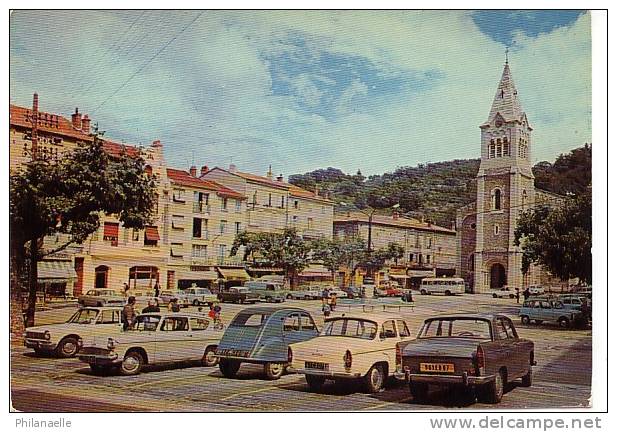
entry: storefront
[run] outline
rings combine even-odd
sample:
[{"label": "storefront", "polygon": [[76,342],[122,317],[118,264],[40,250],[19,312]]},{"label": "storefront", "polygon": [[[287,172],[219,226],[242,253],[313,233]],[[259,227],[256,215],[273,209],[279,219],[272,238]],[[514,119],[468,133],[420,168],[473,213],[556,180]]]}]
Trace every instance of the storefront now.
[{"label": "storefront", "polygon": [[217,271],[218,271],[220,275],[219,282],[219,289],[230,288],[228,287],[242,285],[251,279],[250,275],[246,271],[244,268],[229,268],[217,267]]},{"label": "storefront", "polygon": [[194,286],[204,288],[214,288],[219,278],[217,271],[213,270],[209,270],[195,269],[191,268],[191,270],[179,270],[174,273],[177,281],[177,287],[180,289],[185,289]]},{"label": "storefront", "polygon": [[38,296],[43,302],[49,300],[62,298],[63,299],[73,297],[73,284],[77,279],[77,274],[74,269],[72,261],[64,260],[56,261],[40,261],[37,266],[38,280]]},{"label": "storefront", "polygon": [[299,285],[305,284],[312,285],[324,285],[333,283],[332,272],[323,265],[313,264],[309,264],[303,271],[298,274]]}]

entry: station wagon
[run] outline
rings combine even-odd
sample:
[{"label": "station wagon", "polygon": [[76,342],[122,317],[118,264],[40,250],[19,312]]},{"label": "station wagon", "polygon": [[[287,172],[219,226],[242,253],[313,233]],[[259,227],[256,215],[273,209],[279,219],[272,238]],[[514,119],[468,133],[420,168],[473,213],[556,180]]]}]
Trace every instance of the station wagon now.
[{"label": "station wagon", "polygon": [[249,290],[258,294],[261,300],[265,300],[267,302],[275,302],[279,303],[284,302],[290,292],[290,291],[285,289],[283,285],[277,282],[263,281],[253,281],[245,283],[245,287],[249,289]]},{"label": "station wagon", "polygon": [[263,364],[265,376],[269,379],[278,379],[283,373],[289,362],[289,345],[294,343],[301,342],[314,338],[319,334],[317,327],[310,313],[301,308],[281,307],[252,307],[243,310],[234,317],[219,344],[216,354],[220,361],[219,368],[224,376],[230,378],[234,377],[240,368],[241,363]]},{"label": "station wagon", "polygon": [[536,324],[540,324],[546,321],[556,323],[563,328],[568,328],[576,324],[582,324],[585,319],[582,312],[574,309],[566,308],[562,302],[548,299],[531,299],[525,301],[519,312],[519,316],[523,324],[528,324],[533,320]]}]

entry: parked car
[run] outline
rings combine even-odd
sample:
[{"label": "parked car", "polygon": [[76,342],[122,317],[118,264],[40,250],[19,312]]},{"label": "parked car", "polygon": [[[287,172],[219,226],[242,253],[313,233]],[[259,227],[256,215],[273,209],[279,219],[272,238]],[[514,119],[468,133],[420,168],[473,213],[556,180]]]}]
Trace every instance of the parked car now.
[{"label": "parked car", "polygon": [[125,305],[125,298],[112,289],[92,289],[85,292],[87,293],[78,297],[78,302],[81,306],[86,307],[88,306],[97,307],[119,305]]},{"label": "parked car", "polygon": [[249,282],[246,282],[244,286],[253,292],[257,293],[261,299],[267,302],[278,302],[276,303],[284,302],[286,298],[290,291],[285,289],[284,285],[276,282],[260,281],[253,281]]},{"label": "parked car", "polygon": [[161,305],[167,305],[173,298],[177,299],[179,306],[183,308],[187,308],[190,304],[188,298],[182,292],[167,290],[162,290],[158,298]]},{"label": "parked car", "polygon": [[207,316],[202,314],[186,313],[161,312],[138,315],[134,329],[115,333],[97,335],[94,340],[88,343],[83,342],[77,357],[82,361],[88,363],[93,371],[98,372],[118,365],[121,375],[134,375],[140,373],[144,365],[195,360],[200,360],[203,366],[215,366],[217,362],[215,352],[224,330],[216,328]]},{"label": "parked car", "polygon": [[545,293],[545,291],[544,287],[536,285],[534,286],[532,286],[528,287],[529,293],[532,295],[541,295]]},{"label": "parked car", "polygon": [[566,309],[581,310],[585,301],[589,308],[589,313],[591,313],[591,301],[583,294],[575,293],[577,294],[562,294],[557,297],[557,300],[561,301]]},{"label": "parked car", "polygon": [[367,391],[373,393],[380,391],[383,387],[387,378],[396,372],[396,343],[412,339],[408,325],[400,315],[380,313],[365,313],[347,314],[340,316],[327,318],[319,337],[290,345],[291,369],[304,375],[310,390],[319,390],[326,379],[341,380],[362,380]]},{"label": "parked car", "polygon": [[[333,286],[329,287],[328,286],[329,295],[331,298],[334,294],[335,295],[339,298],[346,298],[348,297],[347,292],[337,287],[331,287]],[[320,294],[320,299],[321,297],[321,292]]]},{"label": "parked car", "polygon": [[360,297],[361,297],[361,289],[353,286],[349,286],[351,287],[345,287],[340,289],[346,293],[346,298],[353,299]]},{"label": "parked car", "polygon": [[245,287],[231,287],[226,291],[222,291],[218,294],[217,298],[222,302],[233,303],[257,303],[260,299],[260,295],[252,291]]},{"label": "parked car", "polygon": [[522,386],[532,386],[532,366],[536,364],[534,356],[534,343],[530,340],[519,338],[513,323],[507,316],[499,314],[473,314],[466,315],[437,316],[425,320],[415,340],[398,344],[397,349],[397,376],[404,379],[409,383],[410,391],[415,401],[423,400],[428,394],[429,385],[449,386],[460,385],[472,388],[480,398],[490,403],[500,403],[507,383],[522,377]]},{"label": "parked car", "polygon": [[377,289],[377,296],[380,297],[400,297],[403,295],[403,291],[399,288],[391,287],[385,287]]},{"label": "parked car", "polygon": [[287,299],[294,299],[298,300],[302,299],[306,300],[319,299],[321,298],[321,291],[317,288],[307,288],[303,289],[292,291],[287,294]]},{"label": "parked car", "polygon": [[511,289],[510,287],[506,286],[500,288],[492,290],[492,297],[495,298],[511,298],[511,299],[515,298],[516,294],[515,289]]},{"label": "parked car", "polygon": [[121,320],[121,307],[113,306],[109,307],[90,307],[82,308],[76,312],[64,323],[39,326],[26,328],[25,332],[24,345],[38,353],[54,354],[59,357],[66,358],[75,356],[78,351],[78,340],[96,331],[105,331],[110,328],[119,327]]},{"label": "parked car", "polygon": [[585,318],[582,312],[578,310],[570,309],[566,308],[562,302],[553,300],[543,299],[528,299],[523,304],[519,312],[519,316],[523,324],[528,324],[533,320],[536,324],[540,324],[546,321],[556,323],[563,328],[568,328],[574,325],[581,325],[585,324]]},{"label": "parked car", "polygon": [[265,375],[269,379],[279,379],[289,362],[289,345],[315,338],[319,333],[317,327],[310,313],[300,308],[286,307],[252,307],[241,311],[234,317],[220,342],[216,354],[220,360],[219,367],[223,375],[228,378],[234,378],[242,363],[251,363],[263,365]]},{"label": "parked car", "polygon": [[213,294],[208,288],[194,287],[184,289],[182,297],[187,300],[188,303],[196,306],[203,305],[209,303],[214,303],[218,301],[217,295]]}]

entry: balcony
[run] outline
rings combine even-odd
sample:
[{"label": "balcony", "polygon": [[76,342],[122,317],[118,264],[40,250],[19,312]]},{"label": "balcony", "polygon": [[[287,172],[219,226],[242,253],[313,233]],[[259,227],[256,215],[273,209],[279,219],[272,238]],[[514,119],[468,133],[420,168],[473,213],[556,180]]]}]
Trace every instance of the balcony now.
[{"label": "balcony", "polygon": [[193,202],[193,213],[202,214],[210,213],[211,209],[210,205],[206,203],[202,202]]}]

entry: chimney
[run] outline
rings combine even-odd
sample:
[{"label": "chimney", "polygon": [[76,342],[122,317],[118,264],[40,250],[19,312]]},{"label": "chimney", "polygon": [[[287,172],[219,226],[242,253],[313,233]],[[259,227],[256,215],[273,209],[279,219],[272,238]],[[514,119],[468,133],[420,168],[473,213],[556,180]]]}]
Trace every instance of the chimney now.
[{"label": "chimney", "polygon": [[39,94],[35,93],[33,95],[33,112],[38,112],[38,95]]},{"label": "chimney", "polygon": [[267,178],[271,180],[273,176],[272,173],[272,167],[273,166],[269,165],[269,169],[266,175]]},{"label": "chimney", "polygon": [[82,125],[82,118],[81,113],[78,112],[78,108],[76,106],[75,113],[71,115],[72,123],[73,128],[79,130],[81,129]]},{"label": "chimney", "polygon": [[161,147],[163,146],[160,140],[155,140],[153,141],[151,146],[154,147]]},{"label": "chimney", "polygon": [[205,165],[201,167],[200,172],[200,176],[203,177],[209,170],[208,166],[206,165]]},{"label": "chimney", "polygon": [[191,166],[189,171],[191,176],[194,177],[196,177],[197,173],[197,169],[195,165]]},{"label": "chimney", "polygon": [[284,178],[282,173],[280,175],[279,173],[279,177],[278,175],[276,179],[278,182],[283,182]]},{"label": "chimney", "polygon": [[81,127],[83,132],[87,134],[90,134],[90,126],[91,120],[87,114],[85,114],[82,120]]},{"label": "chimney", "polygon": [[235,164],[230,164],[229,167],[229,172],[234,173],[237,171],[237,168]]}]

